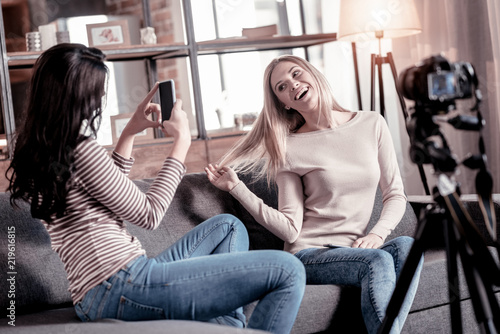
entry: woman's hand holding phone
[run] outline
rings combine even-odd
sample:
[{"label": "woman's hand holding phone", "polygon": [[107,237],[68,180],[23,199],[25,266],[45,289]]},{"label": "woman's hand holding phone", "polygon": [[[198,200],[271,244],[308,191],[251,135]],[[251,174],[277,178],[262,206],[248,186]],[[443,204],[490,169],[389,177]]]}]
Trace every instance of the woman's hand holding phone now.
[{"label": "woman's hand holding phone", "polygon": [[179,99],[175,102],[170,119],[162,122],[162,132],[166,135],[171,135],[174,139],[174,145],[171,152],[170,156],[173,157],[182,162],[184,162],[188,150],[191,144],[191,134],[188,120],[187,115],[183,109],[182,111],[182,100]]},{"label": "woman's hand holding phone", "polygon": [[156,83],[140,104],[139,104],[131,118],[123,130],[117,143],[115,149],[116,152],[126,158],[130,158],[131,156],[135,135],[143,131],[148,128],[157,128],[161,127],[159,121],[152,121],[150,115],[154,113],[156,114],[156,119],[160,119],[161,111],[159,104],[153,103],[151,101],[159,87],[159,83]]},{"label": "woman's hand holding phone", "polygon": [[160,83],[156,83],[150,91],[139,105],[123,131],[130,135],[135,135],[143,131],[148,128],[158,128],[161,124],[157,121],[153,121],[150,115],[154,113],[156,114],[156,119],[159,119],[161,114],[161,109],[159,104],[153,103],[151,102],[153,97],[158,89]]}]

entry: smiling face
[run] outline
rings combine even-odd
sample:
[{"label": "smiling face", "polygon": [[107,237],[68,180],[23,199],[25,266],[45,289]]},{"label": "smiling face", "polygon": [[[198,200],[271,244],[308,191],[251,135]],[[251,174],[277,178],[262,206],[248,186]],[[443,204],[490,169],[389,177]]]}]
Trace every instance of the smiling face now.
[{"label": "smiling face", "polygon": [[282,61],[275,66],[270,78],[270,84],[273,91],[281,102],[288,108],[292,108],[302,113],[314,111],[318,105],[318,91],[313,77],[309,72],[299,65],[290,61]]}]

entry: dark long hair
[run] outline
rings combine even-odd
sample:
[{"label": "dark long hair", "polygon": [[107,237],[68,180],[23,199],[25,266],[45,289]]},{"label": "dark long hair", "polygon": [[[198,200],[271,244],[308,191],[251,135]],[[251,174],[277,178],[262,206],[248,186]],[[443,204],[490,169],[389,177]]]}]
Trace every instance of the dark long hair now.
[{"label": "dark long hair", "polygon": [[12,205],[19,199],[31,202],[31,216],[49,221],[52,215],[61,216],[64,212],[69,183],[72,175],[76,146],[90,135],[95,136],[100,124],[103,98],[108,70],[104,62],[105,56],[100,50],[82,45],[65,43],[56,45],[43,53],[35,63],[29,93],[29,99],[23,123],[16,133],[14,155],[6,174],[9,181],[10,200]]}]

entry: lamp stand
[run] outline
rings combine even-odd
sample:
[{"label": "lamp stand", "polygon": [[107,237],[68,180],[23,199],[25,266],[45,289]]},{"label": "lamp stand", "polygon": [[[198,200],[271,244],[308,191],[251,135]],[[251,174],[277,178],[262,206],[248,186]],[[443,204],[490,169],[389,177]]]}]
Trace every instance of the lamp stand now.
[{"label": "lamp stand", "polygon": [[[383,31],[377,31],[376,36],[379,42],[379,54],[371,54],[371,109],[369,110],[375,111],[375,67],[377,67],[377,71],[379,86],[379,95],[380,113],[385,119],[385,104],[383,83],[382,66],[384,64],[389,64],[390,66],[396,90],[403,114],[405,122],[405,127],[409,120],[409,116],[406,108],[406,104],[403,97],[397,88],[397,73],[393,57],[391,52],[387,52],[387,54],[384,58],[381,53],[381,40],[383,36]],[[430,195],[430,191],[427,182],[425,172],[422,165],[420,163],[418,166],[420,177],[421,178],[426,195]]]},{"label": "lamp stand", "polygon": [[[385,117],[385,104],[383,83],[382,66],[384,64],[389,64],[390,66],[395,86],[397,82],[397,73],[394,61],[391,52],[388,52],[385,57],[382,56],[381,51],[381,39],[383,36],[383,32],[376,32],[376,36],[379,42],[379,54],[371,54],[371,110],[374,111],[375,109],[375,65],[377,68],[377,72],[379,83],[379,95],[380,111],[381,115]],[[406,104],[403,98],[396,87],[396,91],[399,99],[404,116],[405,120],[409,119],[406,109]]]}]

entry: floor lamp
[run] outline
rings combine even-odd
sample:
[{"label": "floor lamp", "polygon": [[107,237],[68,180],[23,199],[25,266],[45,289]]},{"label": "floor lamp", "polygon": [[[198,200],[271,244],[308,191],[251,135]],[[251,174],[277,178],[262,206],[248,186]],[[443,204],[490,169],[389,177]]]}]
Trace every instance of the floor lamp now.
[{"label": "floor lamp", "polygon": [[[359,108],[362,109],[361,103],[356,48],[366,46],[369,41],[376,39],[379,47],[378,54],[371,54],[371,101],[370,110],[375,111],[375,77],[377,73],[378,78],[380,113],[385,117],[386,112],[383,77],[382,72],[384,64],[389,64],[395,85],[397,81],[397,73],[392,53],[388,52],[386,56],[382,56],[382,39],[402,37],[420,33],[422,31],[414,0],[340,0],[340,14],[338,34],[338,39],[352,42],[354,66],[358,98]],[[405,121],[409,120],[404,99],[396,88],[399,100]],[[429,192],[423,167],[419,164],[419,170],[426,194]]]},{"label": "floor lamp", "polygon": [[[378,40],[379,52],[371,55],[371,110],[375,110],[375,73],[378,75],[379,87],[380,110],[381,114],[385,115],[385,100],[382,73],[383,64],[389,64],[393,75],[394,83],[396,83],[397,78],[397,74],[392,55],[389,51],[386,56],[382,56],[382,39],[387,38],[391,39],[416,34],[421,32],[421,26],[414,2],[413,0],[341,0],[340,5],[340,13],[338,35],[338,39],[354,42],[357,48],[366,47],[371,40]],[[399,101],[404,103],[404,98]],[[355,74],[359,79],[359,74]]]}]

